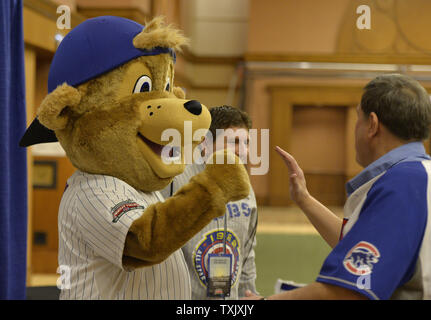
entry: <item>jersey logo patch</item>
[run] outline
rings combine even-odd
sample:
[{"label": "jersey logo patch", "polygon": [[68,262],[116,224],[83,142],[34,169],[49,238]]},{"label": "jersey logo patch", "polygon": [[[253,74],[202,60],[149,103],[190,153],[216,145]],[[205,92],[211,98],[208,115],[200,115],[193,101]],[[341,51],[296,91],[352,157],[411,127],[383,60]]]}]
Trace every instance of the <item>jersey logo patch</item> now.
[{"label": "jersey logo patch", "polygon": [[[210,254],[222,254],[224,249],[223,239],[224,240],[224,230],[213,230],[205,235],[201,242],[199,243],[194,252],[193,257],[193,263],[201,284],[206,288],[208,284],[207,280],[208,274],[208,258]],[[238,279],[239,263],[239,241],[236,235],[230,231],[226,231],[226,253],[232,255],[231,286],[233,287]]]},{"label": "jersey logo patch", "polygon": [[378,263],[380,256],[378,249],[373,245],[365,241],[361,241],[352,248],[347,254],[343,261],[343,264],[347,271],[355,275],[359,276],[364,275],[371,274],[374,264]]},{"label": "jersey logo patch", "polygon": [[138,204],[130,199],[126,199],[128,200],[119,203],[110,209],[113,216],[113,218],[112,222],[115,223],[121,218],[121,216],[128,212],[128,211],[136,209],[144,209],[144,207]]}]

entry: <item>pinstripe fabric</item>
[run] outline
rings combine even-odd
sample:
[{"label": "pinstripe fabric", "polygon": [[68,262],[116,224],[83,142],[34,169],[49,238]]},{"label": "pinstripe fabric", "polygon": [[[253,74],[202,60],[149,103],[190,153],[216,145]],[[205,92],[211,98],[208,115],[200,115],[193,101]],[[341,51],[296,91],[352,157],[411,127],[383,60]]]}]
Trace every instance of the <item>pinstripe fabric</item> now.
[{"label": "pinstripe fabric", "polygon": [[[233,261],[236,266],[233,266],[233,275],[231,291],[231,295],[228,299],[237,299],[245,296],[245,290],[250,290],[256,292],[255,283],[256,276],[255,257],[254,248],[256,244],[255,230],[257,223],[257,209],[255,196],[252,188],[250,195],[246,198],[239,201],[231,202],[226,205],[226,215],[213,220],[197,234],[182,248],[190,274],[192,290],[192,299],[208,299],[205,275],[207,266],[207,258],[209,253],[219,252],[222,248],[220,237],[224,229],[224,220],[227,216],[228,242],[228,250],[233,254]],[[161,191],[162,195],[166,198],[170,197],[174,193],[189,181],[191,177],[204,170],[205,165],[192,164],[186,167],[185,171],[180,175],[175,177],[173,183]]]},{"label": "pinstripe fabric", "polygon": [[[70,268],[70,289],[62,289],[60,299],[190,299],[190,280],[182,251],[178,250],[162,263],[132,271],[124,269],[122,263],[122,254],[127,233],[133,221],[141,216],[145,208],[151,204],[163,200],[159,192],[151,193],[144,193],[136,190],[124,182],[116,178],[102,175],[93,175],[78,171],[68,179],[67,186],[61,201],[58,220],[59,234],[59,265]],[[118,220],[114,222],[115,205],[124,203],[134,203],[140,206],[122,212]]]}]

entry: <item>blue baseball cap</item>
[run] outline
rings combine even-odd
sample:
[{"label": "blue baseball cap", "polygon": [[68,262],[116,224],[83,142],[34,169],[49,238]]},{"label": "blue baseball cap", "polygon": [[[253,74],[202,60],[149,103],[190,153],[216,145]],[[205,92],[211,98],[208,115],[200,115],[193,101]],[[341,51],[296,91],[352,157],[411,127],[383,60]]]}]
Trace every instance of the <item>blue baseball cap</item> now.
[{"label": "blue baseball cap", "polygon": [[[145,27],[134,21],[125,18],[112,16],[101,16],[86,20],[70,31],[61,42],[51,63],[48,79],[48,94],[65,82],[71,86],[77,86],[112,70],[129,61],[141,56],[157,55],[164,53],[170,54],[175,62],[176,58],[175,52],[172,48],[158,47],[150,49],[141,49],[134,47],[133,40]],[[36,118],[26,131],[20,142],[20,146],[28,146],[39,143],[58,141],[53,131],[43,126]]]},{"label": "blue baseball cap", "polygon": [[56,52],[51,65],[48,80],[48,92],[52,91],[59,85],[65,82],[72,86],[76,86],[101,75],[127,62],[140,56],[153,55],[157,55],[163,53],[170,53],[175,61],[175,53],[173,49],[169,48],[156,47],[150,50],[143,50],[134,47],[133,42],[134,37],[140,33],[144,28],[144,26],[134,21],[124,18],[112,16],[102,16],[86,20],[71,30],[61,42]]}]

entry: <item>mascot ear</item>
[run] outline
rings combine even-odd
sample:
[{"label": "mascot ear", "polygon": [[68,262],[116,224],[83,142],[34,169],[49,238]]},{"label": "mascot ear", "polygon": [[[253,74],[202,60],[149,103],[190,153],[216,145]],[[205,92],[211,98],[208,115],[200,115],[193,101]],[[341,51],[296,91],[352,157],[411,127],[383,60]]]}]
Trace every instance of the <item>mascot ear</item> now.
[{"label": "mascot ear", "polygon": [[150,50],[157,47],[167,48],[171,48],[175,50],[180,52],[182,46],[186,46],[189,44],[190,40],[183,35],[180,30],[175,29],[172,25],[166,25],[163,17],[159,16],[154,18],[149,22],[145,24],[145,28],[133,39],[133,44],[136,48]]},{"label": "mascot ear", "polygon": [[174,95],[178,98],[181,99],[185,99],[185,93],[183,89],[179,87],[174,87],[173,90]]},{"label": "mascot ear", "polygon": [[69,121],[69,114],[68,109],[78,105],[81,99],[81,94],[77,89],[64,83],[45,97],[40,106],[37,113],[37,116],[41,124],[52,130],[64,129]]}]

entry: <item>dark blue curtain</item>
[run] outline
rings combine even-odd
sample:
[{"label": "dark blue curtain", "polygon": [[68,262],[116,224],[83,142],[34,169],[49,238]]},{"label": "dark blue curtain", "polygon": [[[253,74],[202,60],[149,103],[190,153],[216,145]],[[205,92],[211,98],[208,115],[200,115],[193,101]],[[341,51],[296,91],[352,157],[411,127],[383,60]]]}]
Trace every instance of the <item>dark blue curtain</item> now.
[{"label": "dark blue curtain", "polygon": [[25,91],[24,52],[22,11],[22,0],[0,0],[0,7],[0,132],[0,299],[25,299],[26,283],[27,212],[27,176],[26,149],[18,146],[21,137],[25,130],[26,124]]}]

